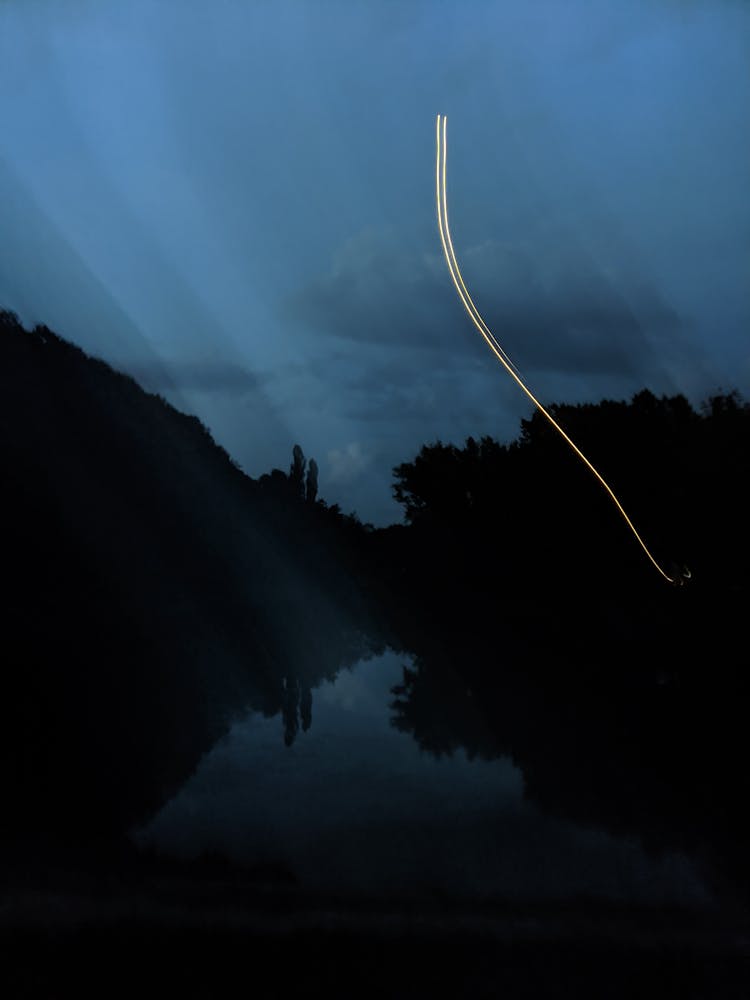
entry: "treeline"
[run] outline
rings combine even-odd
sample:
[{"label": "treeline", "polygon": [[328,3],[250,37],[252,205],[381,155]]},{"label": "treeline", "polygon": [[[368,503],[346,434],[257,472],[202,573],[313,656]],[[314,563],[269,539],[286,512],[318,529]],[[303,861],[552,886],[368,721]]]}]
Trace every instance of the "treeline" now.
[{"label": "treeline", "polygon": [[[446,563],[452,572],[471,569],[470,579],[492,590],[505,591],[536,583],[555,588],[567,582],[607,581],[607,585],[659,578],[603,487],[539,412],[522,422],[519,440],[505,446],[490,438],[468,439],[462,448],[440,442],[424,446],[414,460],[395,467],[394,496],[404,505],[406,522],[423,541],[420,554],[435,553],[430,572]],[[749,553],[745,510],[750,498],[750,406],[735,393],[714,395],[697,412],[682,395],[658,398],[646,389],[627,402],[603,401],[597,404],[550,406],[550,412],[610,485],[656,560],[674,576],[686,565],[696,581],[743,585]]]}]

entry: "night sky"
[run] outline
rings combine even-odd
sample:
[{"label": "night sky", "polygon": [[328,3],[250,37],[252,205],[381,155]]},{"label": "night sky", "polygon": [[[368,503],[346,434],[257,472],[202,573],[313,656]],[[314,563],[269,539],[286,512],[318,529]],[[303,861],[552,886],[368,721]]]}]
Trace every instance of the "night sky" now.
[{"label": "night sky", "polygon": [[171,0],[0,0],[0,302],[28,324],[40,322],[138,378],[144,386],[197,415],[251,476],[288,464],[295,441],[320,464],[321,496],[379,525],[401,518],[390,496],[391,467],[436,438],[461,444],[468,434],[513,438],[530,405],[490,354],[462,311],[441,254],[434,208],[435,115],[447,113],[450,225],[465,279],[488,324],[544,402],[627,398],[643,386],[659,393],[683,392],[695,403],[717,389],[750,391],[750,5],[736,0],[454,0],[448,2]]}]

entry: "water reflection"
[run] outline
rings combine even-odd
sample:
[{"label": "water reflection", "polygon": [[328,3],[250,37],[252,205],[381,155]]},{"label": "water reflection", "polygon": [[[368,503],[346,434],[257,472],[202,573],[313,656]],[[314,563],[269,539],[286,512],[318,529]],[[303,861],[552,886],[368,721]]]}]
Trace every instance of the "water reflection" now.
[{"label": "water reflection", "polygon": [[[188,858],[215,852],[248,865],[272,864],[291,873],[303,886],[326,891],[363,891],[390,895],[447,893],[456,897],[544,899],[588,895],[631,901],[702,903],[709,897],[690,861],[682,855],[647,856],[634,838],[615,838],[545,814],[524,793],[524,774],[508,756],[499,756],[486,745],[464,749],[448,729],[436,755],[426,752],[406,729],[401,705],[416,665],[392,651],[341,673],[316,689],[316,722],[303,741],[297,738],[313,693],[294,677],[284,679],[283,740],[276,719],[252,713],[238,722],[204,759],[193,778],[135,838],[139,844]],[[482,706],[467,691],[461,714],[467,729],[482,734]],[[440,714],[443,724],[450,722],[450,710],[444,703]]]},{"label": "water reflection", "polygon": [[284,742],[286,746],[291,746],[294,742],[300,728],[300,723],[303,732],[307,732],[312,724],[312,688],[309,682],[301,681],[294,675],[288,675],[282,679],[282,700],[281,713],[283,722]]},{"label": "water reflection", "polygon": [[487,648],[482,655],[466,656],[466,647],[452,648],[449,642],[413,660],[394,689],[394,725],[413,736],[423,750],[438,757],[461,746],[469,755],[488,760],[510,755],[523,773],[526,795],[547,814],[620,837],[636,838],[654,856],[680,850],[697,859],[714,886],[724,892],[745,891],[744,806],[739,792],[745,777],[736,770],[740,762],[731,749],[738,732],[712,717],[710,705],[697,693],[655,677],[606,678],[582,668],[579,678],[544,667],[522,669],[496,660]]}]

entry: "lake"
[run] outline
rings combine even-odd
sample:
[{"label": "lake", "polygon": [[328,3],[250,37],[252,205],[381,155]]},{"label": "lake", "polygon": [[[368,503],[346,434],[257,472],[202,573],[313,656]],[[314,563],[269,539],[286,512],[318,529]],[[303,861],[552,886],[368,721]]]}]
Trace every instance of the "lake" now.
[{"label": "lake", "polygon": [[[134,843],[162,855],[186,859],[215,854],[245,866],[275,866],[304,890],[397,898],[448,898],[466,901],[591,899],[627,903],[712,907],[712,895],[695,864],[685,853],[645,851],[637,837],[621,837],[551,815],[524,795],[524,775],[508,755],[487,760],[458,746],[440,756],[422,749],[412,735],[394,726],[393,688],[403,682],[403,667],[412,668],[412,658],[388,649],[383,655],[363,660],[310,690],[288,679],[284,712],[270,717],[248,711],[201,760],[194,774],[150,821],[131,833]],[[481,703],[472,718],[482,726]]]}]

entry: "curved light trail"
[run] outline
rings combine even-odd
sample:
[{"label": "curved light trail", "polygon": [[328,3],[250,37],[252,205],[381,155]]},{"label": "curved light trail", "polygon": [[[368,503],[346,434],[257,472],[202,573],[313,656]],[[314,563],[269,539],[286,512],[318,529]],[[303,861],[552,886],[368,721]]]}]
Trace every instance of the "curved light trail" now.
[{"label": "curved light trail", "polygon": [[521,378],[517,368],[506,354],[482,318],[472,300],[461,275],[451,238],[448,221],[446,177],[447,147],[446,141],[447,119],[446,115],[438,115],[436,122],[436,194],[438,225],[444,253],[450,274],[459,297],[470,318],[496,357],[525,394],[561,436],[601,484],[611,499],[649,560],[662,577],[670,583],[682,583],[689,571],[675,577],[669,576],[650,552],[611,487],[552,416],[536,398]]}]

